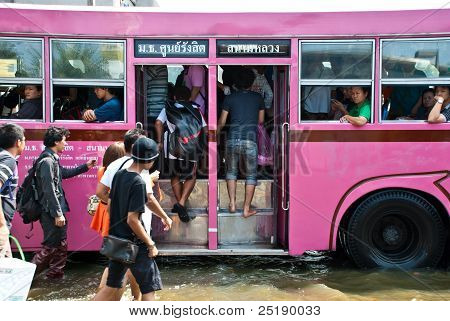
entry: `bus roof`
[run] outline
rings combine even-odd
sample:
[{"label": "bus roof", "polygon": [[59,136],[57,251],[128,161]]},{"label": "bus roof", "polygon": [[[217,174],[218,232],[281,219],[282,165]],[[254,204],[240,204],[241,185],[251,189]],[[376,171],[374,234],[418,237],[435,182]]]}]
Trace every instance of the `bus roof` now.
[{"label": "bus roof", "polygon": [[143,12],[165,12],[208,13],[222,12],[226,13],[243,12],[284,12],[288,13],[303,12],[353,12],[420,10],[436,10],[450,8],[450,2],[445,2],[438,0],[416,1],[418,0],[406,1],[378,0],[376,1],[346,0],[342,1],[330,0],[298,0],[294,1],[290,0],[278,0],[274,1],[270,0],[232,0],[222,1],[200,0],[158,0],[156,7],[134,7],[88,6],[46,5],[14,4],[4,3],[0,4],[0,8],[32,9],[41,10],[61,10],[84,11]]}]

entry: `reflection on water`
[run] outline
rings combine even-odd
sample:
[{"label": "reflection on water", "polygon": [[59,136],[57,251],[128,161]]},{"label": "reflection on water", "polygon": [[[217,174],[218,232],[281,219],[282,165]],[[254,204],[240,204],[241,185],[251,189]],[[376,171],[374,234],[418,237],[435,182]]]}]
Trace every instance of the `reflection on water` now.
[{"label": "reflection on water", "polygon": [[[158,263],[163,279],[164,289],[156,294],[159,300],[302,300],[450,300],[450,273],[444,270],[390,271],[364,271],[356,269],[348,261],[332,257],[330,253],[311,252],[301,257],[208,256],[210,257],[158,257]],[[77,260],[68,264],[65,280],[54,282],[39,277],[33,284],[29,296],[29,300],[88,300],[93,297],[104,267],[90,256],[90,260]],[[124,297],[128,301],[131,297],[129,288]]]}]

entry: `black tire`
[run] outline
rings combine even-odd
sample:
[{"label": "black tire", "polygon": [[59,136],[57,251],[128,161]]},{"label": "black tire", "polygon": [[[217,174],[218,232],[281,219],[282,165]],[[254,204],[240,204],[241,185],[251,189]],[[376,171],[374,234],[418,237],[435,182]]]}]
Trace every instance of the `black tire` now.
[{"label": "black tire", "polygon": [[422,197],[412,192],[400,190],[385,190],[372,195],[362,202],[356,209],[349,221],[346,242],[348,252],[350,256],[359,267],[366,268],[396,268],[407,269],[436,266],[442,257],[447,237],[447,230],[435,207]]}]

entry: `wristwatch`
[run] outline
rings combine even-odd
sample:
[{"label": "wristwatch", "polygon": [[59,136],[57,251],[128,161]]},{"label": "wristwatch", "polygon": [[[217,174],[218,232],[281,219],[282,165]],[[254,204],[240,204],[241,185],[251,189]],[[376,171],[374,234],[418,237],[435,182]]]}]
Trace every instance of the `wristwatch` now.
[{"label": "wristwatch", "polygon": [[436,101],[440,104],[443,104],[444,100],[443,98],[440,98]]}]

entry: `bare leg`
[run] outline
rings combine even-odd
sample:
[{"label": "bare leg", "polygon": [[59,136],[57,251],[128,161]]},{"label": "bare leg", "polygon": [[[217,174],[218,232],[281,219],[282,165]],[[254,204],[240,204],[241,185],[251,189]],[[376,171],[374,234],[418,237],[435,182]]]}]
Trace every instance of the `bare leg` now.
[{"label": "bare leg", "polygon": [[155,292],[149,292],[151,293],[143,294],[142,297],[142,301],[154,301],[155,299]]},{"label": "bare leg", "polygon": [[233,213],[236,211],[236,191],[237,181],[235,180],[227,180],[227,185],[228,193],[230,201],[229,206],[229,210],[232,214]]},{"label": "bare leg", "polygon": [[174,193],[175,199],[176,197],[177,202],[180,202],[182,196],[183,186],[183,182],[182,184],[178,176],[176,176],[171,178],[171,183],[172,189]]},{"label": "bare leg", "polygon": [[182,191],[182,195],[181,197],[178,201],[180,205],[185,206],[185,204],[195,186],[196,181],[196,177],[194,175],[194,177],[185,181],[183,185]]},{"label": "bare leg", "polygon": [[95,301],[115,301],[115,300],[111,298],[117,298],[117,292],[121,290],[120,289],[108,287],[109,286],[105,286],[98,292],[92,300]]},{"label": "bare leg", "polygon": [[102,275],[100,283],[97,290],[97,293],[101,291],[106,285],[108,275],[109,271],[108,267],[106,267]]},{"label": "bare leg", "polygon": [[135,301],[141,301],[142,299],[142,295],[140,291],[139,285],[138,285],[136,280],[132,274],[130,270],[128,270],[127,273],[131,289],[131,292]]},{"label": "bare leg", "polygon": [[245,191],[244,210],[244,217],[249,217],[257,213],[256,210],[252,209],[251,208],[251,203],[254,195],[255,187],[257,186],[253,185],[245,185]]}]

